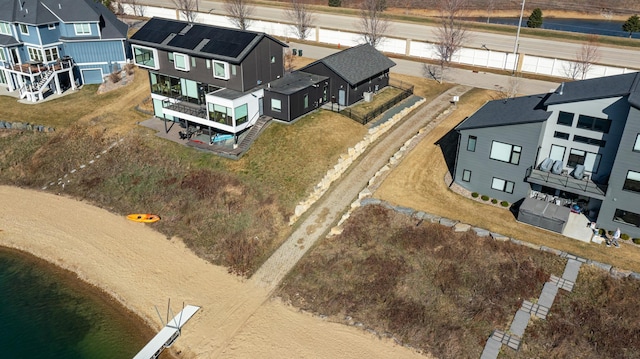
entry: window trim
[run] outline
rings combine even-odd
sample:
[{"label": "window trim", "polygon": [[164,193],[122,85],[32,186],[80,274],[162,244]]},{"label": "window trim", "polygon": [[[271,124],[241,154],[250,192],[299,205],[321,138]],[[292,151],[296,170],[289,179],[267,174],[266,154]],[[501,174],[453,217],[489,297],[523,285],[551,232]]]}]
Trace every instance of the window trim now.
[{"label": "window trim", "polygon": [[[3,48],[0,48],[0,61],[5,62],[7,61],[5,52]],[[2,72],[1,70],[0,72]]]},{"label": "window trim", "polygon": [[640,152],[640,133],[638,133],[636,137],[636,138],[632,151],[636,152]]},{"label": "window trim", "polygon": [[[133,59],[135,64],[138,66],[145,68],[157,70],[159,69],[158,56],[158,50],[154,48],[138,45],[132,45]],[[150,51],[153,57],[153,60],[154,66],[150,66],[137,62],[136,49],[142,49],[140,50]]]},{"label": "window trim", "polygon": [[[229,73],[230,64],[226,62],[222,61],[212,60],[213,76],[218,79],[228,80],[230,78]],[[222,64],[224,69],[224,73],[221,77],[216,74],[216,64]]]},{"label": "window trim", "polygon": [[[190,62],[189,55],[184,54],[176,52],[173,53],[173,58],[174,68],[180,71],[183,71],[188,72],[190,69]],[[182,58],[183,64],[184,62],[184,67],[179,67],[177,58]]]},{"label": "window trim", "polygon": [[29,30],[27,25],[22,23],[20,23],[18,27],[19,27],[19,32],[23,35],[29,35]]},{"label": "window trim", "polygon": [[[627,191],[635,193],[640,193],[640,172],[631,170],[628,170],[623,185],[622,190]],[[637,190],[627,187],[628,181],[632,181],[638,184],[635,187],[639,188]],[[633,173],[638,179],[630,179],[629,176]],[[634,186],[629,186],[632,187]]]},{"label": "window trim", "polygon": [[472,171],[465,169],[463,169],[463,174],[462,172],[461,180],[464,182],[470,182],[471,177],[472,173]]},{"label": "window trim", "polygon": [[[282,112],[282,104],[280,99],[271,98],[271,110],[275,112]],[[279,106],[274,106],[276,104]]]},{"label": "window trim", "polygon": [[623,224],[637,227],[640,226],[640,223],[633,223],[624,221],[623,219],[621,220],[615,219],[618,218],[622,218],[622,215],[619,215],[620,212],[631,213],[633,216],[640,217],[640,214],[634,212],[616,208],[614,212],[614,214],[612,220],[614,222]]},{"label": "window trim", "polygon": [[[91,25],[90,23],[74,23],[74,27],[75,35],[78,36],[87,36],[92,34]],[[80,32],[79,30],[78,32],[79,28],[80,26]]]},{"label": "window trim", "polygon": [[[515,185],[515,182],[503,179],[496,177],[492,177],[491,189],[511,194],[513,194],[514,189]],[[501,181],[503,182],[501,188],[496,186],[496,179],[497,181]]]},{"label": "window trim", "polygon": [[[477,136],[470,135],[469,137],[468,135],[467,150],[467,151],[474,152],[475,152],[477,144]],[[472,143],[472,139],[473,141],[473,145],[471,145]]]},{"label": "window trim", "polygon": [[[522,146],[515,145],[494,140],[493,139],[492,144],[490,151],[490,159],[506,163],[514,164],[515,165],[519,165],[520,160],[522,155]],[[494,153],[495,146],[496,144],[510,146],[511,148],[509,151],[509,160],[504,160],[497,156],[499,153]],[[516,148],[519,149],[520,150],[516,150]]]},{"label": "window trim", "polygon": [[[576,128],[591,131],[603,133],[609,133],[612,123],[611,119],[605,119],[593,116],[582,114],[578,116],[578,120],[576,124]],[[606,128],[601,130],[596,128],[596,123],[601,122],[606,123]],[[584,120],[584,119],[588,119],[587,118],[591,120],[591,126],[584,126]],[[583,125],[580,127],[580,120],[583,119]]]},{"label": "window trim", "polygon": [[30,61],[38,62],[44,62],[44,57],[41,49],[35,47],[29,46],[27,46],[27,51],[29,58]]},{"label": "window trim", "polygon": [[[573,113],[568,112],[564,111],[559,111],[557,118],[556,123],[557,124],[562,126],[573,127],[574,117],[575,119],[575,114]],[[571,116],[571,123],[569,124],[560,122],[561,113],[562,114],[570,114]]]},{"label": "window trim", "polygon": [[[11,36],[12,36],[11,24],[8,22],[6,22],[0,21],[0,34]],[[5,30],[7,31],[2,31]]]}]

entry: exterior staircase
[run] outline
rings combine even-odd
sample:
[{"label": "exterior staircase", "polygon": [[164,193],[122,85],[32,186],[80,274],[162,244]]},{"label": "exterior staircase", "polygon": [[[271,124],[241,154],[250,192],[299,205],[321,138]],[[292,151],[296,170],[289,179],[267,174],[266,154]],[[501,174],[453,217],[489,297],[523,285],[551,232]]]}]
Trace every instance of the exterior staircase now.
[{"label": "exterior staircase", "polygon": [[251,145],[263,130],[266,126],[272,119],[271,117],[262,115],[264,116],[259,117],[255,124],[250,128],[246,136],[239,145],[238,148],[243,153],[247,151]]}]

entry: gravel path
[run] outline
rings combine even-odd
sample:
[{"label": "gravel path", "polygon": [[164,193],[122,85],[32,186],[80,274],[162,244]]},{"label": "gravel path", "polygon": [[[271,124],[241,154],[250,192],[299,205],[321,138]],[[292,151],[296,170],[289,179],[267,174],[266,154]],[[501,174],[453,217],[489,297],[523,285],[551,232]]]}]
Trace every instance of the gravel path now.
[{"label": "gravel path", "polygon": [[340,179],[333,183],[328,192],[323,195],[301,220],[292,234],[256,272],[251,278],[254,283],[269,290],[273,290],[306,252],[319,239],[325,236],[350,205],[357,197],[359,192],[366,187],[368,182],[380,168],[387,164],[389,159],[405,142],[433,120],[440,113],[452,105],[450,101],[455,96],[459,96],[470,90],[468,86],[457,86],[452,88],[421,108],[392,128],[378,141],[369,147],[367,151],[357,159],[351,167]]}]

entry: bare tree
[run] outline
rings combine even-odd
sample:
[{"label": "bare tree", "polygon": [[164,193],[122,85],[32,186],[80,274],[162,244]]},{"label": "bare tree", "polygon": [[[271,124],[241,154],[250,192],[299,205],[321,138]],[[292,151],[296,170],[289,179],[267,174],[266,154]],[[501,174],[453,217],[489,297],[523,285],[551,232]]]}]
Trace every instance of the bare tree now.
[{"label": "bare tree", "polygon": [[189,23],[194,23],[197,17],[198,7],[198,0],[172,0],[172,1],[176,8],[180,13]]},{"label": "bare tree", "polygon": [[384,34],[388,29],[389,23],[383,15],[385,4],[385,0],[363,0],[361,6],[359,23],[362,36],[366,42],[375,47],[380,44]]},{"label": "bare tree", "polygon": [[142,4],[137,0],[129,0],[125,3],[128,4],[132,10],[134,16],[144,17],[145,13],[146,5]]},{"label": "bare tree", "polygon": [[459,51],[462,47],[463,43],[466,39],[467,35],[466,29],[462,22],[455,20],[460,17],[466,7],[466,0],[440,0],[440,12],[441,14],[440,23],[435,32],[436,41],[435,50],[438,57],[440,68],[440,77],[439,82],[443,82],[445,68],[448,67],[455,53]]},{"label": "bare tree", "polygon": [[598,61],[600,57],[599,44],[599,40],[597,35],[588,35],[587,42],[582,45],[581,50],[577,53],[576,60],[579,66],[579,72],[581,76],[581,79],[585,79],[588,73],[592,67],[594,63]]},{"label": "bare tree", "polygon": [[293,54],[291,49],[289,48],[288,48],[284,50],[284,64],[285,72],[291,72],[294,70],[295,64],[295,60],[296,56]]},{"label": "bare tree", "polygon": [[495,7],[495,1],[497,0],[488,0],[487,3],[487,23],[490,23],[490,19],[493,11]]},{"label": "bare tree", "polygon": [[226,13],[232,23],[236,26],[242,30],[247,30],[251,23],[250,17],[254,14],[255,8],[250,4],[248,0],[225,0],[224,4],[224,8]]},{"label": "bare tree", "polygon": [[576,60],[563,65],[563,71],[566,77],[573,79],[585,79],[593,65],[593,63],[598,61],[599,57],[599,44],[597,35],[590,35],[586,43],[583,44],[581,48],[576,54]]},{"label": "bare tree", "polygon": [[314,18],[313,14],[309,10],[308,6],[301,0],[290,0],[290,6],[285,13],[288,18],[294,21],[293,27],[296,35],[300,40],[305,40],[308,36],[313,26]]}]

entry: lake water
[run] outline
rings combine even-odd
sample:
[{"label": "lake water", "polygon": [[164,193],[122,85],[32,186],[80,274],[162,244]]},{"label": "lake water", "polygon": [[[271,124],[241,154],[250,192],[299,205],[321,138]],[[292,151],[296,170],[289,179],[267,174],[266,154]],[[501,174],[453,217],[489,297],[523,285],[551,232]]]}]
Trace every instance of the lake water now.
[{"label": "lake water", "polygon": [[82,358],[101,359],[132,358],[154,334],[135,317],[125,312],[121,306],[96,289],[81,282],[71,274],[22,253],[0,248],[0,345],[2,358],[15,358],[28,359],[53,358],[78,359]]},{"label": "lake water", "polygon": [[[571,19],[549,18],[544,18],[543,12],[543,24],[542,28],[547,29],[574,32],[609,36],[624,37],[628,37],[628,33],[622,31],[622,21],[595,20],[583,19]],[[490,23],[496,24],[500,24],[517,26],[519,18],[490,18]],[[487,18],[468,18],[468,20],[486,23]],[[526,23],[530,14],[524,14],[521,26],[526,28]],[[640,38],[640,33],[634,33],[632,38]]]}]

